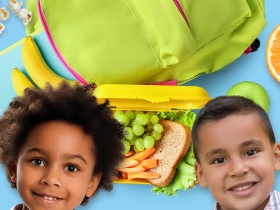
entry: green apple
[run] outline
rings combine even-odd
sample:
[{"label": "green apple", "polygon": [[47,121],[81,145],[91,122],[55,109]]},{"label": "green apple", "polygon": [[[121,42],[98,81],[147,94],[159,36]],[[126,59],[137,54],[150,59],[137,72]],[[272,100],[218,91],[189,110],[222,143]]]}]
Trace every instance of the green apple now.
[{"label": "green apple", "polygon": [[245,81],[236,84],[229,89],[226,95],[232,96],[233,95],[238,95],[243,96],[252,100],[256,103],[260,105],[266,112],[268,112],[270,105],[270,100],[268,94],[264,88],[260,84],[253,82]]}]

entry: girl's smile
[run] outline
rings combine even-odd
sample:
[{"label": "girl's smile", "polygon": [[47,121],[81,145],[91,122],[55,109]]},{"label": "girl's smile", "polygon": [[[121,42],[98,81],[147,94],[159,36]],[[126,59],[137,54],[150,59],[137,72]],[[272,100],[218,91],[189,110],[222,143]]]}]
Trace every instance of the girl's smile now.
[{"label": "girl's smile", "polygon": [[10,170],[10,175],[13,182],[16,182],[18,191],[24,202],[24,209],[32,210],[55,209],[71,210],[80,205],[85,196],[90,197],[94,192],[101,178],[101,174],[93,175],[95,164],[94,146],[89,136],[87,136],[79,126],[61,121],[52,121],[41,123],[31,130],[26,141],[20,149],[17,164],[11,163]]}]

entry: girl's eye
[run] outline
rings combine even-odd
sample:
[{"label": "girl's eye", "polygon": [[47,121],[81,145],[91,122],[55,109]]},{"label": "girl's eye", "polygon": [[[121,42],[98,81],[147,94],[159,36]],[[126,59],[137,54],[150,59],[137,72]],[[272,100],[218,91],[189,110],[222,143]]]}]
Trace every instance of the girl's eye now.
[{"label": "girl's eye", "polygon": [[31,163],[37,166],[45,166],[44,162],[40,159],[34,159],[30,161],[32,162]]},{"label": "girl's eye", "polygon": [[220,158],[216,158],[212,163],[214,164],[218,164],[222,163],[226,161],[225,158],[218,157]]},{"label": "girl's eye", "polygon": [[246,151],[245,156],[252,156],[258,153],[258,150],[251,149],[251,150]]},{"label": "girl's eye", "polygon": [[76,172],[80,170],[74,165],[68,165],[68,167],[67,165],[65,169],[70,172]]}]

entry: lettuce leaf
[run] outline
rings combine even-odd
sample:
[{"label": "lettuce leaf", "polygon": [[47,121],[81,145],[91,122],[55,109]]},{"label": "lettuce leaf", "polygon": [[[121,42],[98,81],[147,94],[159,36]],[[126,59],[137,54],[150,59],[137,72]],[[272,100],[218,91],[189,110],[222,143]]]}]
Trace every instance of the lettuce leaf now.
[{"label": "lettuce leaf", "polygon": [[[178,192],[178,190],[186,190],[193,187],[197,184],[197,180],[196,175],[194,169],[195,158],[194,157],[193,148],[192,144],[191,144],[186,154],[182,159],[178,165],[176,169],[176,172],[171,183],[168,185],[164,187],[153,187],[151,192],[155,192],[157,194],[161,193],[170,196],[176,196]],[[185,111],[173,112],[159,112],[158,114],[161,118],[181,123],[188,127],[191,131],[192,130],[192,126],[196,117],[195,113],[189,110]]]}]

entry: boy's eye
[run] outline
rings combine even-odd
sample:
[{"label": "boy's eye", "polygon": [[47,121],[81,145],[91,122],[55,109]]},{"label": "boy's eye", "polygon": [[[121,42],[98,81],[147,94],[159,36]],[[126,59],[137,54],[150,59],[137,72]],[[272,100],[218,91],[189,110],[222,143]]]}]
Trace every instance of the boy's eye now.
[{"label": "boy's eye", "polygon": [[258,150],[251,149],[251,150],[246,151],[245,156],[250,156],[254,155],[258,153]]},{"label": "boy's eye", "polygon": [[37,166],[45,166],[44,162],[40,159],[34,159],[30,161],[32,162],[31,163]]},{"label": "boy's eye", "polygon": [[215,164],[219,164],[225,162],[225,158],[219,157],[220,158],[217,158],[211,163]]},{"label": "boy's eye", "polygon": [[66,170],[70,172],[76,172],[80,170],[74,165],[69,165],[65,167]]}]

